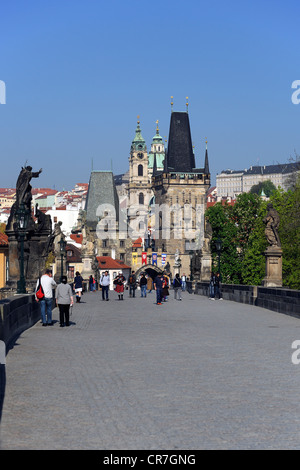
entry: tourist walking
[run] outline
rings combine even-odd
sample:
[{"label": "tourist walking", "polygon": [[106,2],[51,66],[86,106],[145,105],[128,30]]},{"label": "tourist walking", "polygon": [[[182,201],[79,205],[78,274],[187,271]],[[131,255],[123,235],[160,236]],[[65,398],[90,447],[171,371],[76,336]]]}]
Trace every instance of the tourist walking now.
[{"label": "tourist walking", "polygon": [[184,272],[181,278],[181,285],[182,291],[185,291],[186,289],[186,276]]},{"label": "tourist walking", "polygon": [[215,300],[215,281],[216,277],[214,273],[212,272],[209,283],[209,300]]},{"label": "tourist walking", "polygon": [[163,274],[158,274],[154,280],[154,288],[156,291],[156,301],[157,305],[162,305],[163,287],[165,280]]},{"label": "tourist walking", "polygon": [[38,299],[36,295],[35,296],[36,301],[38,301],[40,305],[41,311],[41,318],[43,326],[53,325],[52,316],[53,291],[57,285],[52,277],[52,273],[50,269],[46,269],[45,274],[41,276],[41,278],[37,280],[36,288],[35,290],[35,295],[39,286],[40,283],[44,292],[44,296],[42,299]]},{"label": "tourist walking", "polygon": [[100,279],[100,284],[102,288],[102,298],[103,302],[104,300],[109,301],[108,293],[110,284],[110,276],[107,270],[102,275]]},{"label": "tourist walking", "polygon": [[179,297],[178,300],[182,300],[181,296],[180,289],[182,286],[182,281],[179,276],[179,273],[176,273],[175,277],[173,281],[174,294],[174,298],[176,301],[177,297]]},{"label": "tourist walking", "polygon": [[136,283],[136,278],[135,271],[132,271],[131,275],[129,277],[128,282],[130,293],[129,291],[130,297],[135,297],[135,291],[137,286]]},{"label": "tourist walking", "polygon": [[146,297],[147,295],[147,280],[144,273],[142,273],[139,283],[140,283],[141,293],[141,297]]},{"label": "tourist walking", "polygon": [[219,300],[224,300],[222,299],[221,288],[221,279],[220,274],[218,271],[215,277],[215,299],[217,295]]},{"label": "tourist walking", "polygon": [[115,290],[118,294],[118,296],[119,300],[123,300],[124,288],[124,284],[126,280],[121,271],[119,273],[115,279],[114,281],[115,289]]},{"label": "tourist walking", "polygon": [[89,278],[89,288],[90,292],[91,292],[95,291],[96,283],[95,279],[92,274]]},{"label": "tourist walking", "polygon": [[166,274],[165,272],[163,273],[164,277],[164,282],[162,294],[163,298],[163,301],[166,302],[168,298],[169,294],[169,278]]},{"label": "tourist walking", "polygon": [[148,274],[147,281],[147,287],[148,293],[152,293],[151,292],[153,288],[153,281],[151,276],[149,275]]},{"label": "tourist walking", "polygon": [[76,296],[76,302],[79,303],[80,303],[82,295],[83,289],[83,279],[79,272],[77,270],[74,280],[74,288]]},{"label": "tourist walking", "polygon": [[60,327],[69,326],[70,306],[74,305],[73,304],[73,298],[71,286],[67,282],[67,276],[62,276],[61,283],[57,286],[56,293],[56,304],[59,309]]}]

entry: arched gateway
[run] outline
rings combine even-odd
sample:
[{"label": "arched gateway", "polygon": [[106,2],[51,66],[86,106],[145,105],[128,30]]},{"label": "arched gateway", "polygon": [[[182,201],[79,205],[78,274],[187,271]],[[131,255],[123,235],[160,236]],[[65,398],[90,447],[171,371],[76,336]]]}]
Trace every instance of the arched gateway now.
[{"label": "arched gateway", "polygon": [[152,277],[153,280],[158,274],[162,274],[163,272],[163,270],[154,265],[148,264],[149,265],[144,265],[137,270],[136,273],[135,272],[137,278],[139,277],[142,272],[146,273]]}]

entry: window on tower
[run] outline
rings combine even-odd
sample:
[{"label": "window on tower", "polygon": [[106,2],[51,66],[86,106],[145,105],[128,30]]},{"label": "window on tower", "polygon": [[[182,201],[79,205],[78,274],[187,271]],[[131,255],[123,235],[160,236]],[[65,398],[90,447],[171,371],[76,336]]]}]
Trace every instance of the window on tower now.
[{"label": "window on tower", "polygon": [[143,176],[143,165],[139,164],[141,165],[138,165],[138,176]]},{"label": "window on tower", "polygon": [[143,193],[139,193],[139,204],[142,205],[144,204],[144,194]]}]

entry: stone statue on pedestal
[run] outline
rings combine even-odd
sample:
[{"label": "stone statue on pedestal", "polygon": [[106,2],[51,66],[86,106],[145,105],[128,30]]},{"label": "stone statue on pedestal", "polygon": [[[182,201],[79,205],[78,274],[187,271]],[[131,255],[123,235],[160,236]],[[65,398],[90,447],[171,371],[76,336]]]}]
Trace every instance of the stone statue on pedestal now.
[{"label": "stone statue on pedestal", "polygon": [[266,260],[266,275],[263,281],[263,285],[267,287],[282,287],[282,251],[278,231],[280,220],[279,216],[276,210],[274,209],[272,204],[268,204],[267,209],[268,211],[266,216],[263,220],[266,226],[265,230],[265,234],[269,245],[265,252]]},{"label": "stone statue on pedestal", "polygon": [[32,178],[38,178],[43,169],[33,173],[31,166],[24,166],[21,170],[16,183],[16,200],[11,209],[6,229],[6,233],[8,237],[9,249],[9,279],[6,286],[11,289],[15,289],[20,277],[20,238],[17,215],[20,208],[24,208],[28,223],[23,236],[24,240],[24,275],[28,290],[32,290],[34,287],[38,278],[45,268],[46,259],[51,248],[51,238],[52,226],[51,217],[45,214],[36,207],[35,214],[36,221],[33,217],[31,204],[32,202],[32,187],[30,183]]},{"label": "stone statue on pedestal", "polygon": [[265,230],[265,234],[267,238],[268,242],[271,246],[275,246],[280,247],[281,245],[278,232],[279,224],[280,220],[278,212],[274,209],[272,204],[271,203],[266,206],[268,207],[267,208],[268,212],[266,216],[263,220],[266,226]]}]

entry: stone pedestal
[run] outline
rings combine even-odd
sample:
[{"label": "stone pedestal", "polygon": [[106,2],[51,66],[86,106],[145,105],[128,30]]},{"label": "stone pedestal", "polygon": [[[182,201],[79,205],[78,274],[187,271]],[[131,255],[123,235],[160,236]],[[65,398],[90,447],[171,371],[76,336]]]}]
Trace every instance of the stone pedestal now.
[{"label": "stone pedestal", "polygon": [[266,260],[266,275],[263,281],[263,286],[268,287],[282,287],[282,248],[275,246],[269,246],[265,252]]},{"label": "stone pedestal", "polygon": [[175,265],[173,266],[174,278],[177,273],[180,275],[180,269],[181,265]]},{"label": "stone pedestal", "polygon": [[211,272],[211,260],[212,262],[211,254],[209,253],[204,253],[206,252],[202,253],[201,262],[201,275],[200,280],[203,281],[208,281],[210,280]]},{"label": "stone pedestal", "polygon": [[93,259],[92,255],[91,257],[83,257],[82,260],[83,266],[81,274],[82,278],[87,281],[91,275],[95,275],[94,271],[92,267],[94,257]]},{"label": "stone pedestal", "polygon": [[[24,240],[24,274],[26,281],[27,292],[31,292],[34,288],[39,277],[44,272],[46,259],[48,254],[48,248],[50,232],[46,230],[44,231],[36,232],[32,231],[27,234]],[[13,289],[17,289],[17,284],[20,278],[20,243],[18,240],[17,234],[13,231],[6,231],[8,237],[9,249],[9,279],[6,284],[6,286]]]}]

